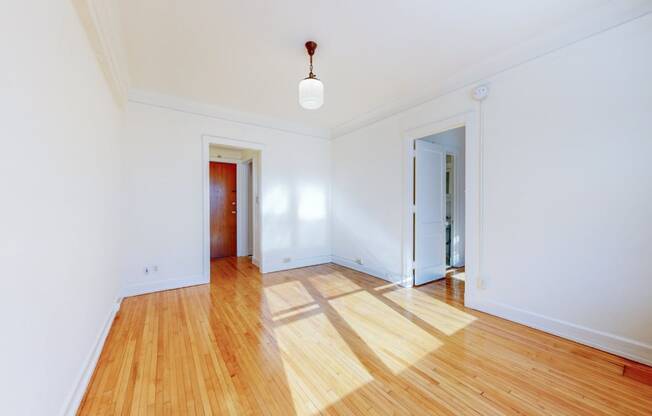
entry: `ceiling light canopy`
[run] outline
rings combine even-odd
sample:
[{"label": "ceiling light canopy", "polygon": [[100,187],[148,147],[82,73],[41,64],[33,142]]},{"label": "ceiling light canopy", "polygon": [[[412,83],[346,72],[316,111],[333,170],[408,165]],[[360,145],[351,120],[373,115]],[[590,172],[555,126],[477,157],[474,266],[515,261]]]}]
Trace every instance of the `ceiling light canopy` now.
[{"label": "ceiling light canopy", "polygon": [[309,110],[319,109],[323,105],[324,97],[324,88],[323,84],[316,76],[313,72],[313,57],[317,44],[313,41],[308,41],[305,45],[310,58],[309,75],[299,83],[299,102],[302,107]]}]

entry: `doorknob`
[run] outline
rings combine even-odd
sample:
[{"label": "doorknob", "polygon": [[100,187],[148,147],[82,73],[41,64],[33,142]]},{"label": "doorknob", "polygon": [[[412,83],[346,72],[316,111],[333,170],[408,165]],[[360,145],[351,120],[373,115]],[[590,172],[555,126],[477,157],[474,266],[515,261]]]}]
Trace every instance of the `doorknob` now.
[{"label": "doorknob", "polygon": [[236,214],[236,211],[232,211],[231,210],[232,214]]},{"label": "doorknob", "polygon": [[236,203],[237,202],[232,202],[232,205],[235,205]]}]

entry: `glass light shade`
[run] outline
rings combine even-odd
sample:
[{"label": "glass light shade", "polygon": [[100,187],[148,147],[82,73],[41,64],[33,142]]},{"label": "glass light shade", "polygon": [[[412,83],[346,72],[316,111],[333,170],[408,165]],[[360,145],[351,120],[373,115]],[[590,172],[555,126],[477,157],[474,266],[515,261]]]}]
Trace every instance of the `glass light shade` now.
[{"label": "glass light shade", "polygon": [[316,78],[305,78],[299,84],[299,102],[302,107],[306,109],[318,109],[323,105],[324,95],[324,87],[322,82]]}]

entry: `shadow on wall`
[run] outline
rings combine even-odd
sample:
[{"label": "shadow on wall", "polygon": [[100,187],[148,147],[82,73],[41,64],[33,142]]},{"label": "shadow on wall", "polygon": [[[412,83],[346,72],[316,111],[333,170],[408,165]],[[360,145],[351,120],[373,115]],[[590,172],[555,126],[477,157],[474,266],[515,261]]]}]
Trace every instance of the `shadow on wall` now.
[{"label": "shadow on wall", "polygon": [[[374,218],[371,213],[347,202],[355,200],[347,195],[339,195],[337,211],[346,212],[346,215],[333,215],[333,226],[334,234],[340,232],[345,233],[348,241],[348,251],[343,258],[352,262],[361,259],[364,265],[389,275],[393,278],[402,275],[402,270],[393,268],[393,264],[401,264],[401,258],[396,256],[401,250],[401,236],[392,236],[387,228],[380,225],[391,223],[387,221],[381,221]],[[346,218],[347,222],[342,222],[339,218]],[[397,217],[400,223],[400,213]]]}]

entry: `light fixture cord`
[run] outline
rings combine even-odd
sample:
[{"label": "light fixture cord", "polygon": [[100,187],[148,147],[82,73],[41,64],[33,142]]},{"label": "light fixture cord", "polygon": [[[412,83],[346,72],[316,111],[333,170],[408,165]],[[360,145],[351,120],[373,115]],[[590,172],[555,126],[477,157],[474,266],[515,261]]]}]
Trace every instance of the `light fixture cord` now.
[{"label": "light fixture cord", "polygon": [[313,72],[313,56],[314,55],[310,54],[310,58],[309,73],[309,78],[314,78],[315,76]]}]

